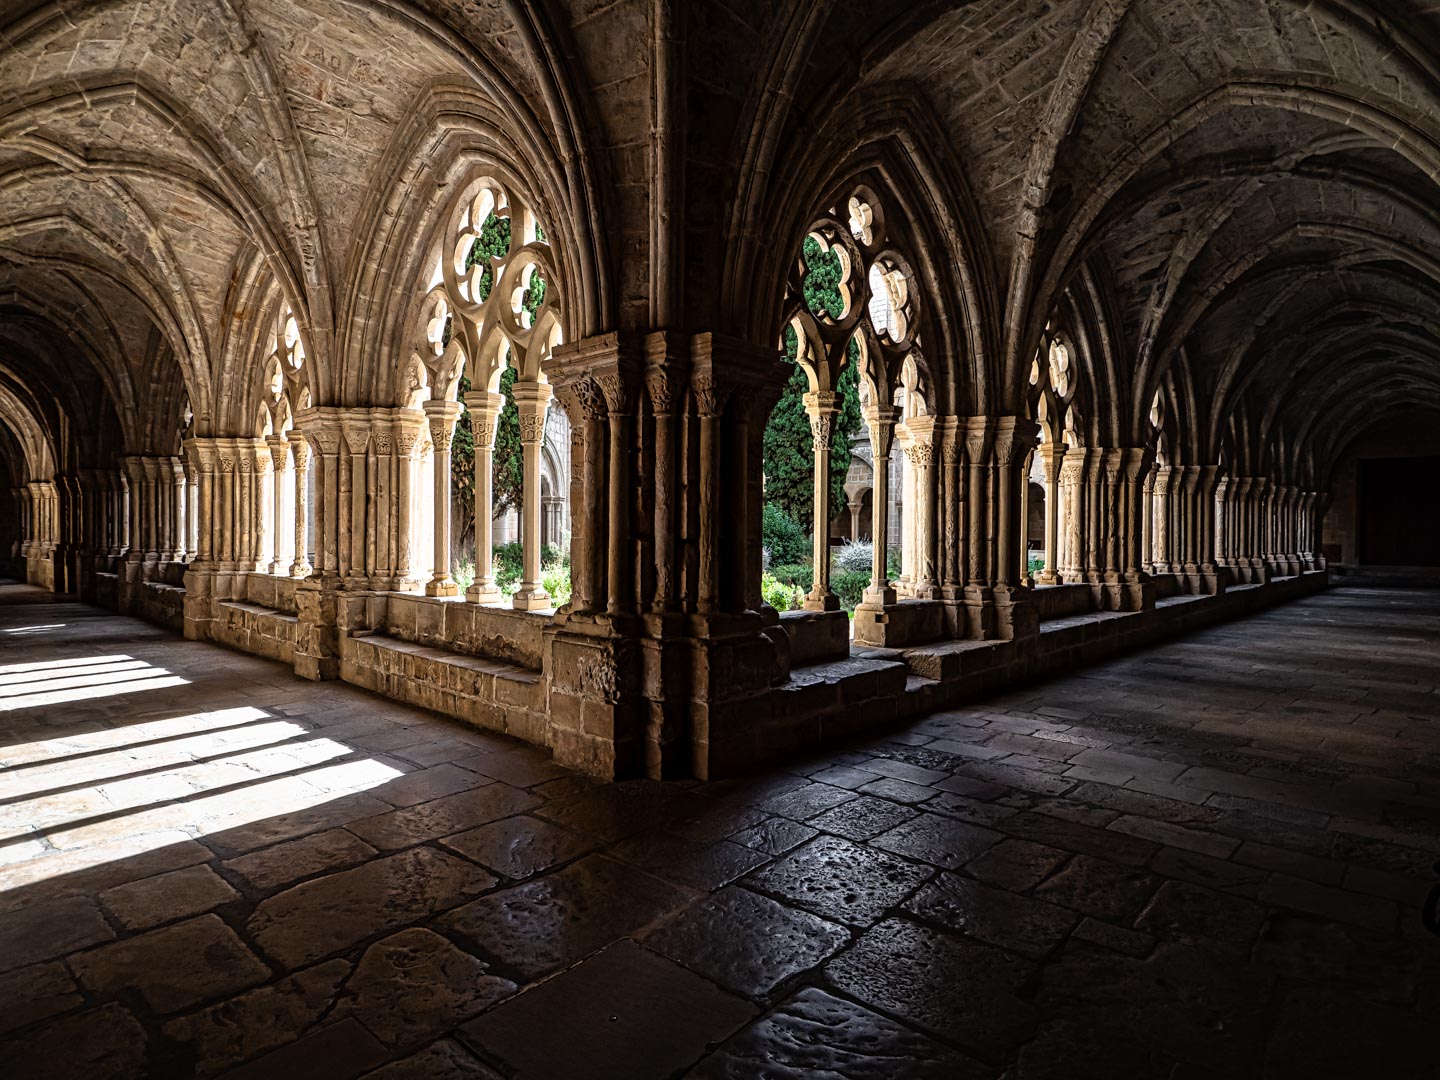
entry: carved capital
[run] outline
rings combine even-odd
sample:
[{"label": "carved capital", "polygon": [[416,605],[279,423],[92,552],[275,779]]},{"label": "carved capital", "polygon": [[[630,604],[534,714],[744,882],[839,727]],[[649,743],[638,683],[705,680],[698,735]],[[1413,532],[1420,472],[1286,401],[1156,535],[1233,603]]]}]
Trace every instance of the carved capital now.
[{"label": "carved capital", "polygon": [[693,381],[692,386],[696,399],[698,413],[704,417],[717,417],[722,414],[732,389],[729,384],[707,374],[699,376]]}]

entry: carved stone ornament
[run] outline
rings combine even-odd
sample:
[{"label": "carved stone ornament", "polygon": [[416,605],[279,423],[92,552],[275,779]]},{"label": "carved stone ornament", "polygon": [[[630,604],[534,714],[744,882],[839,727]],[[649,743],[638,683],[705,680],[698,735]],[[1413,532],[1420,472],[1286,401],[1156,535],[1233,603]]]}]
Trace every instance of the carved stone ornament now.
[{"label": "carved stone ornament", "polygon": [[834,421],[834,417],[826,413],[810,413],[809,418],[812,433],[813,447],[816,451],[831,449]]},{"label": "carved stone ornament", "polygon": [[450,451],[453,437],[454,421],[447,419],[438,419],[430,421],[430,431],[432,443],[435,450],[442,453]]},{"label": "carved stone ornament", "polygon": [[584,419],[588,421],[602,420],[606,418],[608,411],[604,394],[595,379],[587,377],[577,381],[574,387],[574,393],[580,405]]},{"label": "carved stone ornament", "polygon": [[387,456],[393,453],[394,449],[394,441],[392,436],[388,433],[376,432],[373,437],[376,455]]},{"label": "carved stone ornament", "polygon": [[546,418],[545,413],[542,411],[538,413],[521,413],[519,419],[521,443],[539,443],[543,441]]}]

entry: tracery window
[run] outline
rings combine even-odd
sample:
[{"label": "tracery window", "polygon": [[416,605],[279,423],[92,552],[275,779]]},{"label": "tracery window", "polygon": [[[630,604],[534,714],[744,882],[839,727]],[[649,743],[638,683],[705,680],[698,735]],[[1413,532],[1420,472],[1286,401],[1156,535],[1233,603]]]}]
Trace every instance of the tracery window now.
[{"label": "tracery window", "polygon": [[262,397],[256,417],[253,456],[247,454],[253,492],[251,503],[254,542],[250,549],[241,553],[246,567],[277,576],[306,577],[312,571],[312,539],[308,524],[313,518],[314,485],[308,468],[309,452],[300,433],[295,428],[295,414],[311,407],[305,349],[298,321],[289,305],[281,304],[269,332],[263,367]]},{"label": "tracery window", "polygon": [[[450,211],[430,291],[422,307],[417,345],[402,383],[402,407],[424,409],[429,424],[416,449],[415,467],[430,473],[416,484],[415,545],[433,551],[427,593],[457,596],[463,583],[468,600],[484,603],[511,602],[515,608],[544,611],[568,599],[568,511],[556,505],[569,494],[569,428],[563,411],[549,409],[551,392],[545,368],[553,349],[562,341],[560,297],[550,243],[535,212],[514,188],[489,175],[472,182]],[[452,497],[461,513],[458,541],[461,558],[452,562],[450,538]],[[546,475],[547,461],[553,474],[557,460],[564,463],[566,475]]]},{"label": "tracery window", "polygon": [[1044,555],[1032,561],[1027,550],[1025,574],[1038,564],[1038,582],[1043,585],[1060,584],[1065,578],[1065,572],[1078,553],[1078,540],[1074,535],[1077,526],[1074,496],[1083,464],[1076,400],[1078,385],[1072,346],[1063,332],[1049,325],[1029,371],[1029,399],[1033,415],[1040,425],[1040,443],[1027,473],[1044,495]]},{"label": "tracery window", "polygon": [[[918,340],[919,296],[912,268],[891,238],[882,204],[868,188],[856,187],[842,205],[818,216],[806,231],[789,281],[780,346],[797,370],[773,411],[765,432],[765,536],[768,570],[762,589],[768,603],[823,611],[894,602],[897,592],[890,580],[897,573],[907,595],[930,595],[935,589],[933,539],[930,535],[929,487],[934,421],[928,402],[928,378]],[[869,567],[859,567],[847,548],[832,560],[831,533],[844,534],[847,491],[857,507],[868,482],[872,516]],[[900,565],[892,567],[888,545],[897,525],[902,539]],[[851,446],[869,441],[869,461],[857,450],[858,465],[851,470]],[[891,458],[892,441],[899,431],[906,463]]]}]

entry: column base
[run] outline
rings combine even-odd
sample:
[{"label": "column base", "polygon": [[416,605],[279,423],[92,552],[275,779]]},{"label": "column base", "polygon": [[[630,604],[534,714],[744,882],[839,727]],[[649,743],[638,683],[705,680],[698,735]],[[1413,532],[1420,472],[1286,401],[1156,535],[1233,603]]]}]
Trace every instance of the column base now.
[{"label": "column base", "polygon": [[831,591],[820,592],[812,590],[805,598],[802,606],[805,611],[837,611],[841,609],[840,597]]},{"label": "column base", "polygon": [[877,607],[882,607],[895,604],[897,600],[896,590],[888,585],[882,589],[876,589],[872,586],[867,586],[863,593],[862,606]]},{"label": "column base", "polygon": [[857,644],[888,648],[898,648],[943,640],[946,635],[946,605],[938,600],[911,599],[881,605],[871,604],[868,600],[855,608],[854,639]]},{"label": "column base", "polygon": [[457,583],[448,579],[433,579],[425,585],[425,595],[440,598],[452,598],[459,597],[461,591]]},{"label": "column base", "polygon": [[493,582],[484,585],[476,584],[470,586],[465,592],[465,598],[467,602],[490,605],[503,603],[504,597],[498,587]]},{"label": "column base", "polygon": [[516,610],[533,611],[549,610],[555,607],[553,598],[539,585],[531,587],[521,587],[514,595],[512,599],[513,606]]}]

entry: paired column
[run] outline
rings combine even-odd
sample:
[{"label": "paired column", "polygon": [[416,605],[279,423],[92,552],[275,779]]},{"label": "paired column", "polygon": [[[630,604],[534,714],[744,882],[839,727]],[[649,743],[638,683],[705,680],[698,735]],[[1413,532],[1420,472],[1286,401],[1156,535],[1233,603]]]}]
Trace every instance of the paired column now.
[{"label": "paired column", "polygon": [[308,488],[310,461],[310,446],[303,433],[293,427],[287,435],[294,464],[293,473],[293,560],[288,567],[290,576],[297,579],[308,577],[313,570],[308,558]]},{"label": "paired column", "polygon": [[897,602],[896,593],[888,578],[890,458],[899,410],[893,406],[872,405],[865,406],[864,418],[868,427],[873,463],[872,509],[872,579],[862,598],[866,605],[883,607]]},{"label": "paired column", "polygon": [[498,604],[503,598],[495,579],[493,561],[493,455],[498,419],[504,405],[503,394],[486,391],[471,391],[464,396],[470,415],[474,449],[474,528],[476,548],[475,575],[472,585],[466,590],[466,599],[474,603]]},{"label": "paired column", "polygon": [[541,582],[542,564],[541,537],[541,455],[544,439],[546,416],[552,391],[547,383],[517,381],[512,390],[518,409],[523,460],[521,529],[522,551],[522,577],[513,599],[514,608],[521,610],[544,610],[552,607],[554,603]]},{"label": "paired column", "polygon": [[425,586],[426,595],[442,597],[459,596],[459,588],[451,574],[451,539],[450,532],[451,510],[451,451],[454,428],[461,412],[457,402],[431,400],[424,403],[434,454],[434,563],[431,580]]},{"label": "paired column", "polygon": [[813,585],[804,602],[804,609],[814,611],[835,611],[841,608],[839,597],[830,589],[830,554],[829,533],[831,513],[830,482],[830,454],[835,422],[840,410],[839,396],[831,391],[814,391],[804,395],[803,402],[811,427],[814,458],[813,487],[814,518],[813,537]]},{"label": "paired column", "polygon": [[268,572],[276,577],[290,574],[294,556],[295,524],[292,516],[295,512],[295,489],[290,473],[290,441],[285,435],[272,435],[266,439],[273,477],[272,492],[272,522],[273,544]]}]

